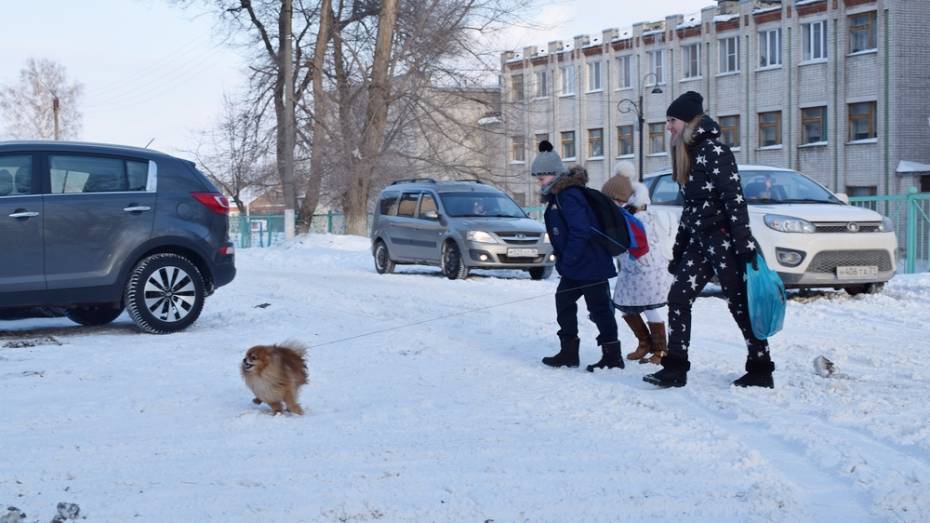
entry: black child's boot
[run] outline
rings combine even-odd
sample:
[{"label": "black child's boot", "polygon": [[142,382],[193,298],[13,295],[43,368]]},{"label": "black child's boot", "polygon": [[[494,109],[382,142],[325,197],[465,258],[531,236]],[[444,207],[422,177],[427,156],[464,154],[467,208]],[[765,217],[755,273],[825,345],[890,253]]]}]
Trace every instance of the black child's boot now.
[{"label": "black child's boot", "polygon": [[620,354],[621,345],[619,341],[611,341],[609,342],[605,342],[601,345],[602,351],[602,357],[597,363],[587,366],[586,370],[593,373],[595,369],[610,368],[624,368],[625,364]]},{"label": "black child's boot", "polygon": [[644,376],[643,381],[653,384],[661,388],[678,387],[684,387],[687,383],[687,373],[690,369],[690,363],[687,359],[687,354],[681,355],[674,353],[670,353],[663,357],[661,361],[662,369],[655,373]]},{"label": "black child's boot", "polygon": [[576,337],[574,338],[560,338],[561,347],[560,351],[555,356],[545,357],[541,360],[545,365],[553,367],[579,367],[579,350],[580,340]]},{"label": "black child's boot", "polygon": [[757,387],[774,388],[774,383],[772,374],[775,367],[773,362],[767,357],[761,358],[748,359],[745,366],[746,374],[732,383],[740,387]]}]

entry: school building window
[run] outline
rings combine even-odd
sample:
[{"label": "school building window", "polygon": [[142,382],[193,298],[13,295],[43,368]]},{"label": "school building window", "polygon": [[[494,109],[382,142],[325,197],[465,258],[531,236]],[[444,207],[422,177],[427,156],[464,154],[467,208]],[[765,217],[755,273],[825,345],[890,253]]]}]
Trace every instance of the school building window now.
[{"label": "school building window", "polygon": [[740,147],[739,116],[737,115],[720,117],[718,120],[721,130],[721,139],[723,143],[732,148]]},{"label": "school building window", "polygon": [[683,62],[683,78],[697,78],[701,77],[701,44],[690,44],[692,45],[687,45],[682,48]]},{"label": "school building window", "polygon": [[759,67],[762,68],[777,66],[782,64],[781,53],[781,28],[773,30],[763,31],[759,31],[759,42],[760,58]]},{"label": "school building window", "polygon": [[512,139],[511,156],[511,160],[517,162],[521,162],[525,161],[525,136],[514,136]]},{"label": "school building window", "polygon": [[871,12],[853,15],[848,18],[849,38],[850,45],[849,52],[852,53],[863,51],[877,49],[876,12]]},{"label": "school building window", "polygon": [[876,111],[876,102],[850,103],[848,107],[849,125],[849,140],[852,141],[877,138]]},{"label": "school building window", "polygon": [[535,134],[535,144],[536,146],[543,141],[549,141],[549,134],[547,133],[539,133]]},{"label": "school building window", "polygon": [[781,111],[775,111],[773,112],[767,112],[759,113],[759,147],[775,146],[782,143],[781,136]]},{"label": "school building window", "polygon": [[561,154],[564,159],[575,158],[575,131],[565,131],[561,133]]},{"label": "school building window", "polygon": [[589,158],[603,157],[603,128],[588,129],[588,147]]},{"label": "school building window", "polygon": [[820,21],[818,22],[808,23],[802,24],[802,35],[803,61],[826,59],[828,55],[827,52],[827,30],[826,21]]},{"label": "school building window", "polygon": [[575,69],[573,65],[560,67],[560,79],[561,95],[570,95],[575,93]]},{"label": "school building window", "polygon": [[649,123],[649,132],[650,154],[658,154],[666,152],[665,137],[665,123]]},{"label": "school building window", "polygon": [[648,85],[665,84],[663,73],[664,69],[663,64],[663,52],[660,50],[648,52],[650,63],[650,70],[655,76],[650,78],[651,83]]},{"label": "school building window", "polygon": [[802,136],[802,143],[805,144],[827,142],[827,122],[826,118],[827,112],[827,107],[813,107],[811,108],[805,108],[801,110]]},{"label": "school building window", "polygon": [[601,76],[601,62],[593,62],[587,64],[588,76],[588,91],[597,91],[602,89]]},{"label": "school building window", "polygon": [[548,71],[537,71],[535,74],[536,79],[535,86],[535,97],[544,97],[548,96]]},{"label": "school building window", "polygon": [[524,100],[525,93],[524,92],[524,79],[523,74],[515,74],[511,76],[511,89],[512,101],[520,101]]},{"label": "school building window", "polygon": [[633,155],[634,151],[633,138],[633,125],[626,125],[624,126],[618,126],[617,130],[618,134],[618,155],[620,156]]},{"label": "school building window", "polygon": [[731,37],[718,40],[719,54],[719,67],[720,73],[739,72],[739,37]]},{"label": "school building window", "polygon": [[631,55],[618,57],[618,88],[630,88],[632,85],[632,74]]}]

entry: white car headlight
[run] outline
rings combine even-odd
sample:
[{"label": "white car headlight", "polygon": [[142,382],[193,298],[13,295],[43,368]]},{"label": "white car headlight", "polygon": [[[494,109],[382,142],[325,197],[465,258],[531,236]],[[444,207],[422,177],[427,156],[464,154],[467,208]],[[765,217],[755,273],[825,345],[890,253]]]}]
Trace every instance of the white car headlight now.
[{"label": "white car headlight", "polygon": [[887,217],[883,217],[881,226],[879,230],[882,232],[895,232],[894,221]]},{"label": "white car headlight", "polygon": [[812,223],[799,218],[787,216],[771,214],[764,215],[764,223],[770,228],[779,232],[792,233],[814,233],[817,229]]},{"label": "white car headlight", "polygon": [[466,239],[469,241],[494,244],[499,242],[491,235],[487,232],[481,231],[468,231],[466,234]]}]

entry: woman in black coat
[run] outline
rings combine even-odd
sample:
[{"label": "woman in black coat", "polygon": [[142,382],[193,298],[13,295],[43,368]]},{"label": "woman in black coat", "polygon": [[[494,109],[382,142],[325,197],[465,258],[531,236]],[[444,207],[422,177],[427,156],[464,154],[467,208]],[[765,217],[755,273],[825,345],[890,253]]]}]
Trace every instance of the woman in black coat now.
[{"label": "woman in black coat", "polygon": [[735,381],[734,385],[773,387],[772,373],[774,368],[766,341],[757,339],[753,334],[750,322],[744,276],[746,263],[754,263],[757,246],[750,229],[747,207],[741,188],[736,162],[729,148],[720,141],[720,129],[717,123],[703,113],[701,94],[689,90],[670,105],[667,112],[667,128],[672,136],[673,155],[672,159],[673,173],[684,197],[684,206],[669,268],[675,279],[669,293],[669,335],[668,354],[662,360],[663,369],[643,379],[664,388],[685,386],[690,365],[688,354],[690,339],[692,304],[708,281],[714,276],[718,278],[730,310],[740,329],[748,349],[745,375]]}]

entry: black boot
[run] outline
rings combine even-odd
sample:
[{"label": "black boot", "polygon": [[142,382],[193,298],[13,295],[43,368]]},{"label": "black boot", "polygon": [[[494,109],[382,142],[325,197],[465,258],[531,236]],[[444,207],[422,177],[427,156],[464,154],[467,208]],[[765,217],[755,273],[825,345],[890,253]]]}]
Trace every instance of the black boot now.
[{"label": "black boot", "polygon": [[773,378],[772,374],[775,368],[774,363],[767,358],[763,359],[748,359],[745,366],[746,374],[732,383],[740,387],[757,387],[774,388]]},{"label": "black boot", "polygon": [[597,363],[587,366],[586,370],[593,373],[595,369],[610,368],[624,368],[625,366],[624,362],[620,355],[621,345],[619,341],[612,341],[610,342],[606,342],[601,345],[602,351],[602,357]]},{"label": "black boot", "polygon": [[578,338],[560,338],[561,346],[560,352],[553,356],[543,358],[542,361],[545,365],[553,367],[579,367],[579,348],[580,342]]},{"label": "black boot", "polygon": [[684,387],[687,383],[687,373],[690,369],[690,363],[687,359],[687,355],[679,355],[671,353],[662,358],[661,363],[663,368],[657,372],[643,377],[644,381],[655,385],[661,388],[676,387]]}]

